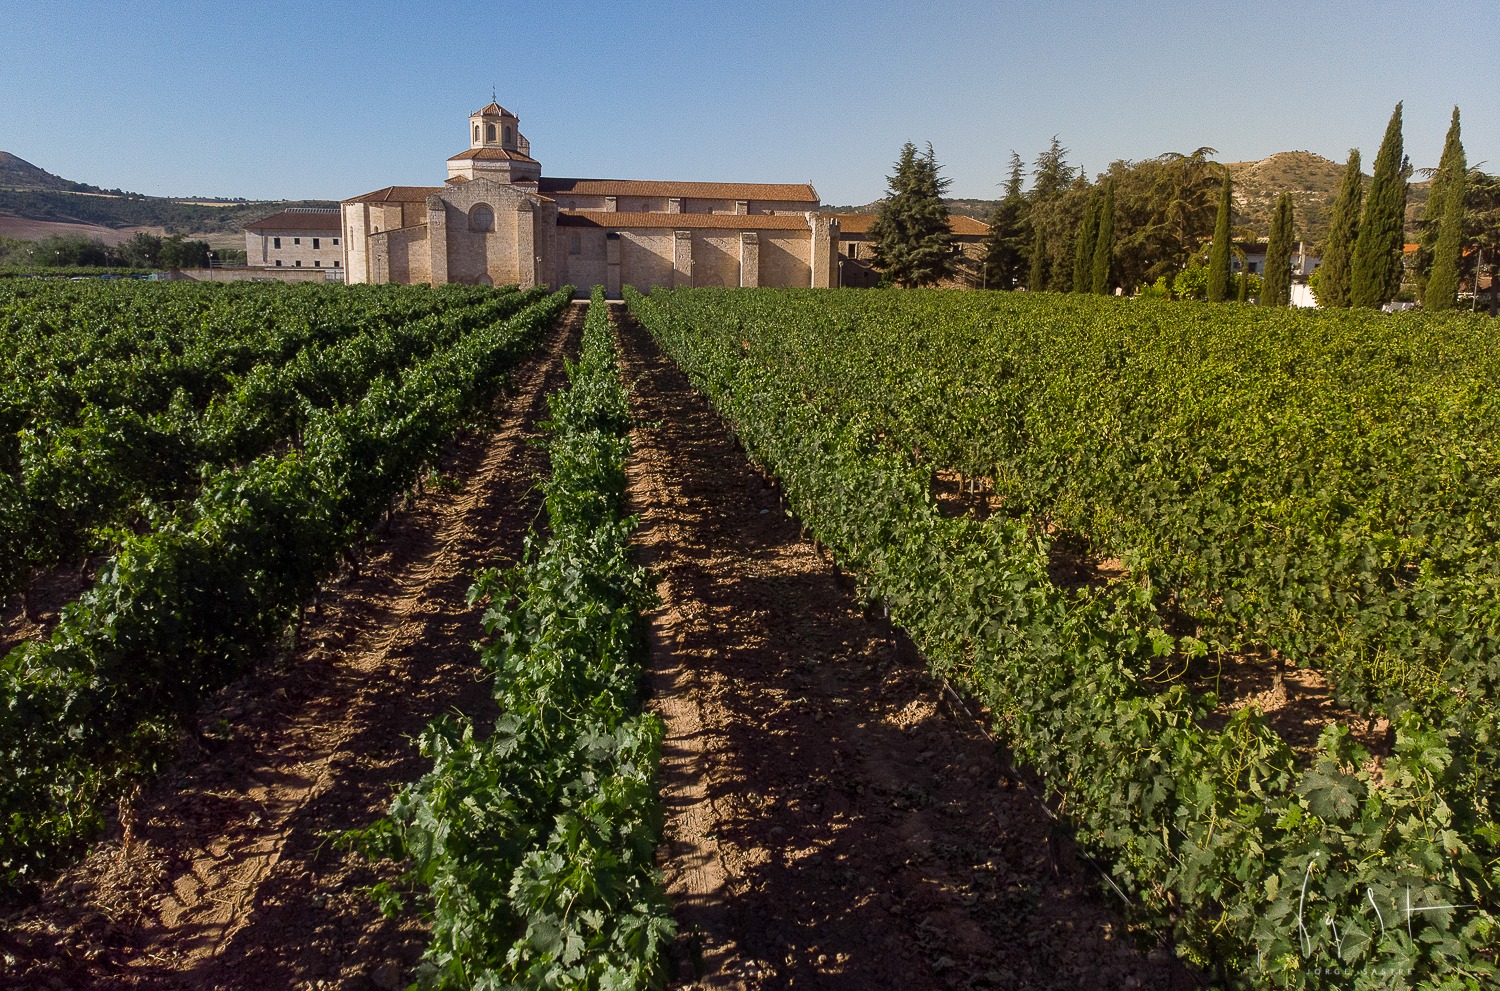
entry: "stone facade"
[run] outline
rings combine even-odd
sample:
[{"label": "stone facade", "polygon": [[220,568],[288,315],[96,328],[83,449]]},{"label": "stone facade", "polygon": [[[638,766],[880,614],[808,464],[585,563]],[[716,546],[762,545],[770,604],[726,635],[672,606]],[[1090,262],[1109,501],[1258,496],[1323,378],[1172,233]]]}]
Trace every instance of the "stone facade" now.
[{"label": "stone facade", "polygon": [[249,224],[245,228],[247,267],[259,269],[287,268],[336,269],[341,275],[346,263],[339,209],[300,208],[288,210]]},{"label": "stone facade", "polygon": [[836,286],[840,239],[838,218],[818,214],[818,193],[808,184],[672,182],[544,177],[514,114],[493,103],[469,116],[470,149],[448,159],[448,181],[436,187],[389,187],[342,202],[343,267],[350,282],[574,285],[583,297],[598,283],[616,298],[625,284],[644,291],[657,286]]}]

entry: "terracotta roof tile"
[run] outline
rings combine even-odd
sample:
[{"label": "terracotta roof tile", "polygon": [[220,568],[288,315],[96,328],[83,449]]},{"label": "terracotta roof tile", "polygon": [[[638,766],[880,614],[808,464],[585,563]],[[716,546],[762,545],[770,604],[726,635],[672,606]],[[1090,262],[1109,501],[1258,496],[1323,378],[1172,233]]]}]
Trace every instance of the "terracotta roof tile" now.
[{"label": "terracotta roof tile", "polygon": [[501,106],[496,102],[492,102],[479,110],[475,111],[471,116],[492,116],[509,117],[515,119],[515,115]]},{"label": "terracotta roof tile", "polygon": [[548,193],[569,193],[583,195],[645,196],[658,197],[711,198],[729,200],[775,200],[818,203],[818,196],[811,184],[730,183],[567,178],[543,176],[541,180],[541,191]]},{"label": "terracotta roof tile", "polygon": [[621,229],[639,228],[668,229],[725,229],[751,231],[764,230],[789,230],[808,231],[808,223],[804,215],[756,215],[688,213],[679,214],[632,212],[589,211],[570,211],[558,213],[558,226]]},{"label": "terracotta roof tile", "polygon": [[470,149],[450,157],[447,161],[474,160],[491,161],[489,160],[509,160],[535,164],[536,160],[526,155],[516,152],[501,148],[480,148],[478,149]]},{"label": "terracotta roof tile", "polygon": [[[876,219],[877,214],[822,214],[839,221],[841,233],[859,235],[868,234]],[[988,234],[990,230],[989,226],[973,218],[956,214],[949,214],[949,230],[956,236],[983,236]]]},{"label": "terracotta roof tile", "polygon": [[442,192],[444,187],[416,186],[391,186],[343,201],[345,203],[394,202],[422,202],[431,194]]},{"label": "terracotta roof tile", "polygon": [[337,210],[287,210],[246,224],[243,229],[253,231],[267,230],[288,231],[339,231],[342,227],[341,211]]}]

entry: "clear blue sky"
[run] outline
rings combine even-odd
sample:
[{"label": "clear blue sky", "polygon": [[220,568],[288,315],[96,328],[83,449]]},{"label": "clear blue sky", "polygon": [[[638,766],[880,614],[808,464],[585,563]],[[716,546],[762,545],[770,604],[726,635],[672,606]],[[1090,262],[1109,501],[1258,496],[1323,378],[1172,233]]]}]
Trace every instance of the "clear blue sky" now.
[{"label": "clear blue sky", "polygon": [[1488,3],[1266,1],[1255,4],[1164,2],[782,2],[613,3],[450,0],[438,3],[78,2],[0,0],[0,148],[70,179],[151,194],[341,199],[392,184],[438,184],[447,157],[466,148],[466,120],[492,93],[515,114],[548,175],[731,181],[813,181],[826,204],[859,204],[879,197],[903,142],[931,143],[955,196],[995,197],[1013,148],[1029,163],[1056,134],[1091,176],[1112,161],[1212,146],[1221,161],[1257,159],[1280,150],[1310,150],[1342,162],[1351,146],[1371,161],[1394,103],[1405,100],[1405,148],[1418,168],[1435,165],[1453,103],[1461,106],[1469,161],[1500,171],[1500,89]]}]

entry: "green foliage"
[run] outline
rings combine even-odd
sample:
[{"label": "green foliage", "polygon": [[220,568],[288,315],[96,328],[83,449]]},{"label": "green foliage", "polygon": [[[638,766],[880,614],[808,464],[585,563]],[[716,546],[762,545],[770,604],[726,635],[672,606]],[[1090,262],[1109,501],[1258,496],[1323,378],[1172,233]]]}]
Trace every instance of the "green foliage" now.
[{"label": "green foliage", "polygon": [[[327,367],[328,380],[308,384],[336,387],[340,373],[360,382],[345,401],[305,410],[295,389],[282,395],[284,422],[299,423],[298,436],[240,463],[200,464],[195,494],[175,506],[147,506],[139,528],[121,531],[94,588],[67,607],[49,639],[22,644],[0,660],[0,810],[0,886],[23,886],[86,840],[99,827],[107,802],[150,773],[168,756],[178,728],[191,725],[201,695],[237,677],[297,619],[301,605],[359,544],[397,498],[425,474],[446,438],[487,403],[503,378],[565,306],[569,292],[539,298],[515,313],[514,292],[416,287],[371,287],[373,294],[345,296],[350,287],[277,287],[251,287],[236,297],[261,307],[283,301],[385,301],[392,317],[413,306],[431,311],[415,323],[440,345],[386,374],[375,364]],[[106,429],[88,429],[68,440],[58,467],[82,461],[73,485],[87,481],[88,465],[119,467],[126,458],[102,454],[140,418],[128,405],[165,392],[171,421],[190,421],[192,405],[177,399],[189,390],[172,388],[172,369],[144,359],[133,378],[92,380],[125,409],[98,415]],[[93,356],[103,359],[111,346],[140,348],[157,330],[168,345],[181,347],[193,338],[178,328],[152,326],[167,303],[203,304],[230,293],[225,287],[142,286],[111,299],[108,286],[81,289],[75,303],[99,302],[128,316]],[[37,349],[52,344],[40,330],[61,316],[74,320],[87,310],[47,311],[54,290],[25,285],[4,309],[13,330],[17,316],[36,317]],[[200,422],[224,427],[223,437],[205,429],[202,441],[234,448],[236,421],[214,411],[234,409],[240,426],[253,434],[265,409],[253,403],[210,408]],[[44,389],[21,415],[47,413],[59,393]],[[283,360],[261,353],[243,373]],[[296,332],[280,342],[299,358]],[[235,354],[233,335],[219,343]],[[184,328],[204,325],[187,317]]]},{"label": "green foliage", "polygon": [[1113,182],[1105,182],[1103,195],[1099,207],[1099,216],[1091,260],[1090,283],[1094,294],[1109,295],[1113,293],[1112,268],[1115,242],[1114,231],[1115,195]]},{"label": "green foliage", "polygon": [[[1419,295],[1424,307],[1430,309],[1426,295],[1426,285],[1435,263],[1435,251],[1449,203],[1449,186],[1455,179],[1463,182],[1467,169],[1461,138],[1460,108],[1454,106],[1438,166],[1432,176],[1416,239],[1418,246],[1411,263]],[[1451,291],[1456,292],[1456,274]]]},{"label": "green foliage", "polygon": [[952,237],[947,210],[941,199],[950,181],[939,176],[939,168],[930,144],[925,156],[918,156],[914,145],[909,142],[904,145],[893,176],[888,177],[889,194],[881,203],[876,220],[871,228],[875,261],[887,276],[900,286],[921,286],[934,284],[950,273]]},{"label": "green foliage", "polygon": [[[1500,466],[1489,383],[1498,372],[1488,322],[1284,310],[1035,296],[693,290],[629,297],[628,303],[782,484],[802,520],[912,635],[933,667],[982,697],[1017,758],[1039,768],[1085,846],[1105,857],[1141,915],[1174,929],[1178,950],[1237,986],[1320,988],[1399,986],[1468,987],[1494,981],[1495,910],[1500,874],[1493,658],[1500,640],[1500,540],[1488,512]],[[1159,681],[1162,669],[1260,646],[1326,669],[1344,698],[1379,698],[1395,725],[1396,749],[1377,773],[1338,726],[1327,733],[1306,769],[1251,707],[1210,725],[1214,700]],[[1130,580],[1069,592],[1047,576],[1052,534],[1071,535],[1129,565]],[[945,469],[992,482],[1001,512],[950,517],[930,499],[932,474]],[[1194,637],[1164,633],[1170,617],[1195,624]]]},{"label": "green foliage", "polygon": [[1021,190],[1024,171],[1020,157],[1012,151],[1010,174],[1004,197],[988,219],[990,230],[984,242],[983,264],[985,268],[984,284],[991,288],[1010,289],[1023,283],[1027,276],[1026,260],[1029,230],[1026,213],[1026,203]]},{"label": "green foliage", "polygon": [[1099,205],[1098,198],[1094,196],[1086,206],[1075,237],[1074,256],[1071,285],[1074,293],[1088,293],[1092,291],[1092,268],[1099,228]]},{"label": "green foliage", "polygon": [[543,544],[532,534],[523,564],[507,572],[485,571],[469,594],[485,604],[483,657],[501,714],[488,738],[480,739],[467,719],[438,721],[423,734],[422,746],[434,769],[398,795],[387,818],[345,838],[370,852],[406,861],[403,884],[383,889],[385,906],[393,915],[402,905],[401,890],[413,890],[433,929],[418,983],[427,988],[649,989],[665,984],[663,952],[675,933],[654,861],[663,821],[656,780],[663,729],[657,717],[639,713],[640,660],[644,653],[642,612],[654,601],[647,573],[630,560],[629,537],[635,522],[623,516],[625,463],[631,419],[625,390],[620,383],[602,288],[595,288],[579,363],[569,367],[570,386],[549,399],[551,476],[544,484],[549,536]]},{"label": "green foliage", "polygon": [[1046,242],[1043,234],[1039,229],[1034,236],[1028,259],[1029,270],[1026,285],[1027,289],[1031,291],[1043,291],[1049,287],[1047,278],[1048,266],[1048,257],[1046,251]]},{"label": "green foliage", "polygon": [[1378,308],[1395,298],[1400,286],[1404,240],[1404,215],[1406,192],[1406,167],[1402,150],[1402,105],[1398,103],[1391,117],[1375,161],[1373,175],[1351,257],[1350,306],[1357,308]]},{"label": "green foliage", "polygon": [[1211,302],[1223,302],[1229,299],[1232,210],[1232,196],[1231,179],[1226,171],[1223,179],[1222,190],[1216,215],[1213,237],[1208,266],[1207,299]]},{"label": "green foliage", "polygon": [[1340,186],[1334,202],[1330,229],[1320,265],[1317,271],[1318,284],[1315,290],[1319,307],[1349,309],[1352,277],[1351,265],[1353,248],[1357,238],[1363,193],[1363,180],[1358,149],[1351,149]]},{"label": "green foliage", "polygon": [[1466,179],[1461,150],[1458,159],[1459,173],[1450,180],[1443,193],[1448,202],[1443,210],[1440,235],[1434,247],[1434,261],[1430,277],[1424,288],[1423,309],[1434,312],[1453,309],[1456,305],[1456,297],[1458,290]]},{"label": "green foliage", "polygon": [[1264,277],[1259,302],[1262,306],[1285,307],[1290,305],[1291,283],[1290,261],[1295,234],[1292,199],[1289,193],[1283,193],[1278,199],[1271,236],[1267,248]]}]

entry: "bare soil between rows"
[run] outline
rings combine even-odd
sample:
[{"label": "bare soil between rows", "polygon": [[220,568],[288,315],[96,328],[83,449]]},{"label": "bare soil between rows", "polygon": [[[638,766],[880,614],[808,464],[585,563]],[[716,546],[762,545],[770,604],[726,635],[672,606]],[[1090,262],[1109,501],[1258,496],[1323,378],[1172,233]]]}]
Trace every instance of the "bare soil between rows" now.
[{"label": "bare soil between rows", "polygon": [[575,305],[537,354],[523,363],[496,409],[492,428],[463,434],[446,450],[441,471],[450,482],[421,495],[380,534],[358,574],[345,575],[324,593],[320,615],[309,617],[295,652],[217,696],[200,721],[213,735],[209,752],[191,751],[151,789],[121,810],[127,831],[118,822],[81,863],[48,885],[33,903],[0,917],[0,987],[54,989],[364,989],[405,987],[428,935],[416,918],[382,919],[364,890],[394,873],[334,847],[330,837],[381,816],[397,789],[428,769],[412,738],[434,717],[456,709],[480,718],[494,714],[489,685],[480,678],[473,642],[481,635],[480,613],[465,600],[476,571],[517,561],[525,533],[541,511],[535,479],[546,470],[546,455],[532,443],[546,414],[545,395],[564,382],[562,355],[576,351],[583,310]]},{"label": "bare soil between rows", "polygon": [[620,307],[614,308],[639,424],[627,479],[644,562],[656,572],[662,604],[652,615],[652,704],[668,725],[662,772],[668,823],[661,859],[680,927],[673,986],[685,989],[809,988],[830,989],[1191,988],[1202,983],[1147,933],[1132,933],[1033,791],[1010,778],[996,749],[964,714],[949,706],[906,639],[861,606],[852,583],[804,539],[769,480],[752,468],[710,405]]}]

